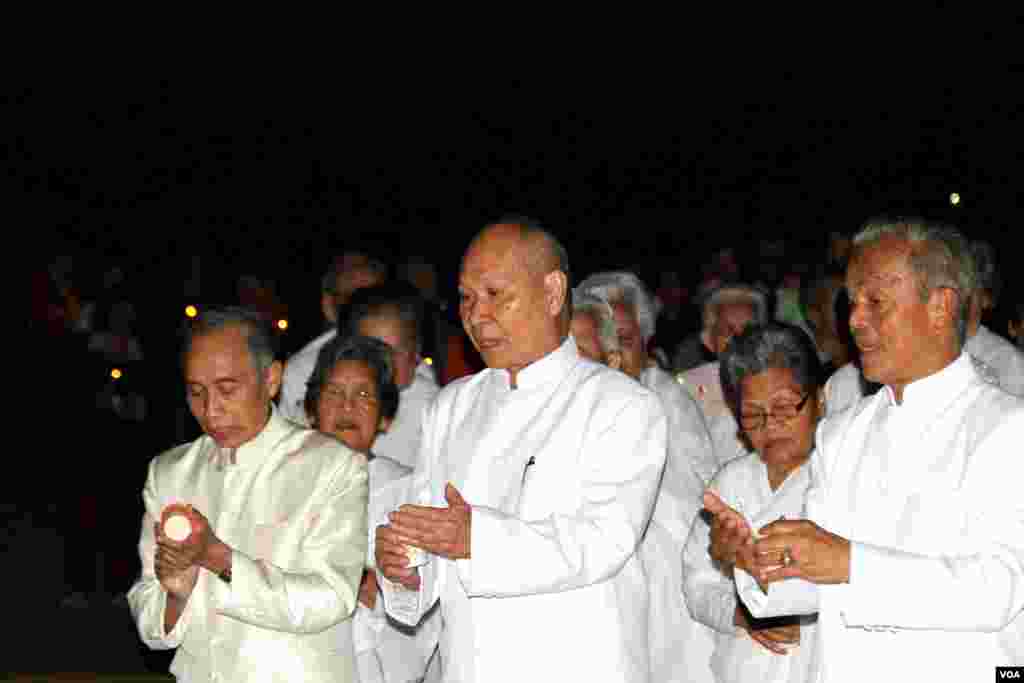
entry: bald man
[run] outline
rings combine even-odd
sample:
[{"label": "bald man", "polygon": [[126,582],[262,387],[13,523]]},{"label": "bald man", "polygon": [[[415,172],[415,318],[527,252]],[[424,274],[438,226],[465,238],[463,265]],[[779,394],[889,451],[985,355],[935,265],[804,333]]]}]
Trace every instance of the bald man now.
[{"label": "bald man", "polygon": [[[522,218],[489,225],[472,243],[464,256],[460,277],[460,314],[466,331],[488,368],[445,387],[428,410],[413,489],[417,505],[403,505],[377,533],[375,557],[385,579],[382,591],[388,612],[411,625],[439,600],[445,626],[440,642],[445,682],[508,681],[648,681],[646,580],[636,550],[650,517],[666,454],[667,420],[657,397],[629,378],[581,356],[569,332],[568,259],[562,246],[540,227]],[[427,564],[409,568],[407,546],[429,551]]]}]

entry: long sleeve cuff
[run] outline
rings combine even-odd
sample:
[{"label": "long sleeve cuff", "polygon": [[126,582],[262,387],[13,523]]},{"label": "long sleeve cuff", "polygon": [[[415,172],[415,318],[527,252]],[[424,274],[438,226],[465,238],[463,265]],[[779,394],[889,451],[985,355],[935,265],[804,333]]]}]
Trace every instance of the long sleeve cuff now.
[{"label": "long sleeve cuff", "polygon": [[186,602],[175,625],[169,633],[165,631],[165,618],[169,593],[161,587],[159,591],[157,612],[159,616],[157,627],[159,634],[159,639],[170,649],[180,646],[191,620],[194,605],[196,601],[193,597],[199,588],[199,581],[193,589],[193,595]]},{"label": "long sleeve cuff", "polygon": [[236,549],[231,548],[231,583],[225,582],[216,577],[211,577],[215,582],[217,586],[214,591],[214,604],[217,611],[223,614],[228,613],[238,614],[249,620],[259,620],[266,617],[258,603],[248,604],[247,597],[257,593],[254,587],[260,580],[259,576],[263,571],[259,562]]},{"label": "long sleeve cuff", "polygon": [[734,568],[734,578],[739,596],[752,615],[759,618],[814,614],[818,611],[819,597],[819,587],[813,583],[793,578],[770,584],[766,595],[754,578],[741,568]]}]

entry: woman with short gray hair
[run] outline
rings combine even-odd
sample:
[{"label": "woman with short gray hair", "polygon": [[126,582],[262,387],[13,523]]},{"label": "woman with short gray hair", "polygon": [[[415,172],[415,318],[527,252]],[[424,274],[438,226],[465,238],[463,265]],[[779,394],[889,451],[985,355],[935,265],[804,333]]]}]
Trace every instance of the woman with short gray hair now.
[{"label": "woman with short gray hair", "polygon": [[[732,340],[721,356],[720,379],[738,417],[742,434],[755,452],[727,463],[711,483],[721,498],[747,516],[754,529],[781,517],[801,518],[805,495],[810,484],[809,463],[814,443],[815,428],[821,415],[822,367],[812,340],[799,328],[780,323],[751,326]],[[816,627],[816,615],[768,620],[755,620],[738,600],[732,572],[733,566],[746,566],[750,558],[710,556],[710,528],[700,517],[693,526],[683,554],[683,590],[691,616],[715,631],[715,643],[710,665],[718,681],[807,681]]]}]

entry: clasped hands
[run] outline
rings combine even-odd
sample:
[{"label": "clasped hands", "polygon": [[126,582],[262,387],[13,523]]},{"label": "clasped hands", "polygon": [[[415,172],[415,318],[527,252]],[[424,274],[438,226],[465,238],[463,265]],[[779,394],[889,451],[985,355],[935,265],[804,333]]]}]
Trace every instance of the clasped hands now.
[{"label": "clasped hands", "polygon": [[386,578],[411,590],[419,590],[420,578],[416,567],[410,567],[406,548],[411,546],[448,559],[469,559],[470,553],[472,510],[455,487],[448,483],[444,494],[449,507],[443,508],[415,505],[404,505],[389,514],[389,524],[378,526],[376,530],[376,565]]},{"label": "clasped hands", "polygon": [[161,584],[175,598],[187,601],[196,583],[200,566],[215,572],[214,561],[217,556],[222,555],[221,550],[228,549],[214,534],[207,519],[196,508],[190,508],[189,517],[192,527],[192,533],[183,541],[175,541],[165,535],[160,521],[153,524],[156,544],[154,563],[154,571]]},{"label": "clasped hands", "polygon": [[726,571],[734,566],[739,567],[752,576],[765,591],[771,583],[791,578],[800,578],[816,584],[836,584],[849,582],[850,546],[849,541],[822,528],[810,520],[779,520],[762,527],[758,532],[758,539],[754,540],[753,530],[741,514],[723,502],[714,491],[708,490],[703,496],[704,507],[712,516],[710,554]]}]

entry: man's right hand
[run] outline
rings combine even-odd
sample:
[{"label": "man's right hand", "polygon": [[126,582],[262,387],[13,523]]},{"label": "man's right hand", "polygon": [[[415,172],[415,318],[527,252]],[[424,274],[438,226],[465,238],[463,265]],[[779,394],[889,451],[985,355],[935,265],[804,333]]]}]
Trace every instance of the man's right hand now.
[{"label": "man's right hand", "polygon": [[168,544],[162,530],[161,525],[158,523],[153,526],[157,544],[155,552],[154,565],[155,574],[163,587],[167,590],[169,594],[183,601],[187,601],[196,584],[200,566],[190,563],[183,551]]},{"label": "man's right hand", "polygon": [[410,590],[419,590],[420,584],[420,578],[417,569],[408,567],[408,559],[402,538],[388,525],[381,525],[376,528],[376,565],[386,579],[401,585]]}]

